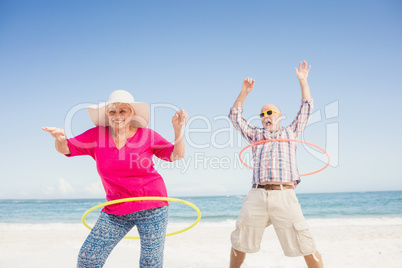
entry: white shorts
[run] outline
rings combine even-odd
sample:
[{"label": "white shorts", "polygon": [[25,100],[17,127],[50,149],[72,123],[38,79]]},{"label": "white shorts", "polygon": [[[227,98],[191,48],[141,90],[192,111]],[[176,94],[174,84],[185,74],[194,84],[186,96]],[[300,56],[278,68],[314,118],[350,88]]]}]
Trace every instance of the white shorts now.
[{"label": "white shorts", "polygon": [[232,247],[239,251],[247,253],[253,253],[259,251],[261,242],[265,228],[272,224],[273,225],[285,255],[290,257],[310,255],[316,251],[316,247],[315,242],[310,233],[309,228],[303,215],[299,202],[293,189],[275,190],[256,189],[252,188],[245,199],[236,223],[236,229],[232,233],[231,237]]}]

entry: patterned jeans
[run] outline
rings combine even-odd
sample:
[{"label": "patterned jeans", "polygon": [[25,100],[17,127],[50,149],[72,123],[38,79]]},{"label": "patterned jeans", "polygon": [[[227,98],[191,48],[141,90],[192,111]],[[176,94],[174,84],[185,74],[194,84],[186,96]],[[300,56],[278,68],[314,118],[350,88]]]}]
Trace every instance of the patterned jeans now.
[{"label": "patterned jeans", "polygon": [[107,258],[113,249],[124,236],[136,225],[140,238],[141,246],[140,267],[163,267],[163,254],[166,231],[168,219],[168,206],[140,211],[125,215],[114,215],[102,212],[99,218],[83,245],[79,253],[77,268],[102,268]]}]

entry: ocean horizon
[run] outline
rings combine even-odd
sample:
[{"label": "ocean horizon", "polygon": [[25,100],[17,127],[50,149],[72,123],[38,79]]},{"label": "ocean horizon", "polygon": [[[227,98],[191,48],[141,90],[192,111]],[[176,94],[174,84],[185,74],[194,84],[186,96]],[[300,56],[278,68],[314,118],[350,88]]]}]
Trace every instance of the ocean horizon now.
[{"label": "ocean horizon", "polygon": [[[298,193],[297,196],[301,205],[306,219],[332,219],[337,218],[341,219],[350,218],[402,218],[402,191],[375,191],[371,192],[316,193]],[[0,223],[80,223],[84,212],[96,205],[107,201],[101,198],[95,199],[0,199]],[[199,208],[202,214],[201,222],[220,222],[235,221],[242,205],[243,200],[246,195],[226,195],[224,196],[170,196],[191,202]],[[169,222],[193,222],[197,217],[197,212],[191,207],[181,203],[173,202],[169,202],[170,207],[169,212]],[[86,220],[91,223],[95,222],[99,215],[101,208],[88,214]]]}]

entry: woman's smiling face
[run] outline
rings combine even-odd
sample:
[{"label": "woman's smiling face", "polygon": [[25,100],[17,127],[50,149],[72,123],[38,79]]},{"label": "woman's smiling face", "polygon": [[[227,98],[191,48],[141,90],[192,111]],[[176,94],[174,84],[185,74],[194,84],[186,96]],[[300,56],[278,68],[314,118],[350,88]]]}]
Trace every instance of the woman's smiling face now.
[{"label": "woman's smiling face", "polygon": [[128,104],[126,103],[112,103],[114,104],[110,104],[107,108],[107,112],[109,123],[109,125],[113,128],[121,129],[125,128],[130,124],[132,117],[134,114],[133,108]]}]

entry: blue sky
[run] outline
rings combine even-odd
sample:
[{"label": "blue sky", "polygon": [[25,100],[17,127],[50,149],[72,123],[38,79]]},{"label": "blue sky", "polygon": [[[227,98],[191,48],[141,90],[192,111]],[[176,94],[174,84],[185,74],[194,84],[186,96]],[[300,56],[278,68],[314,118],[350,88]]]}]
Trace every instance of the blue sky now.
[{"label": "blue sky", "polygon": [[[130,91],[137,101],[147,102],[152,108],[153,120],[149,126],[169,140],[173,140],[171,121],[175,107],[185,108],[191,120],[186,130],[187,158],[171,167],[156,161],[159,172],[164,176],[170,196],[246,194],[250,186],[251,172],[238,164],[237,154],[246,144],[235,132],[232,136],[226,117],[241,88],[242,81],[246,76],[256,79],[255,88],[246,101],[244,116],[249,119],[256,115],[265,103],[276,103],[285,115],[282,125],[289,124],[299,108],[301,95],[294,69],[302,59],[312,65],[309,82],[315,105],[312,123],[306,128],[304,139],[327,149],[332,159],[331,166],[321,173],[304,178],[297,191],[301,193],[318,192],[402,190],[402,176],[399,170],[402,146],[398,140],[402,129],[398,109],[402,103],[400,76],[402,72],[402,4],[398,1],[274,1],[90,1],[0,1],[0,86],[3,103],[0,108],[3,120],[0,143],[1,156],[0,198],[59,198],[104,197],[94,162],[90,157],[67,158],[55,152],[52,138],[41,130],[42,126],[68,127],[76,135],[92,127],[86,111],[78,110],[71,120],[66,120],[71,111],[87,104],[106,100],[112,91],[122,89]],[[299,170],[303,173],[323,167],[323,158],[302,146],[298,147]]]}]

